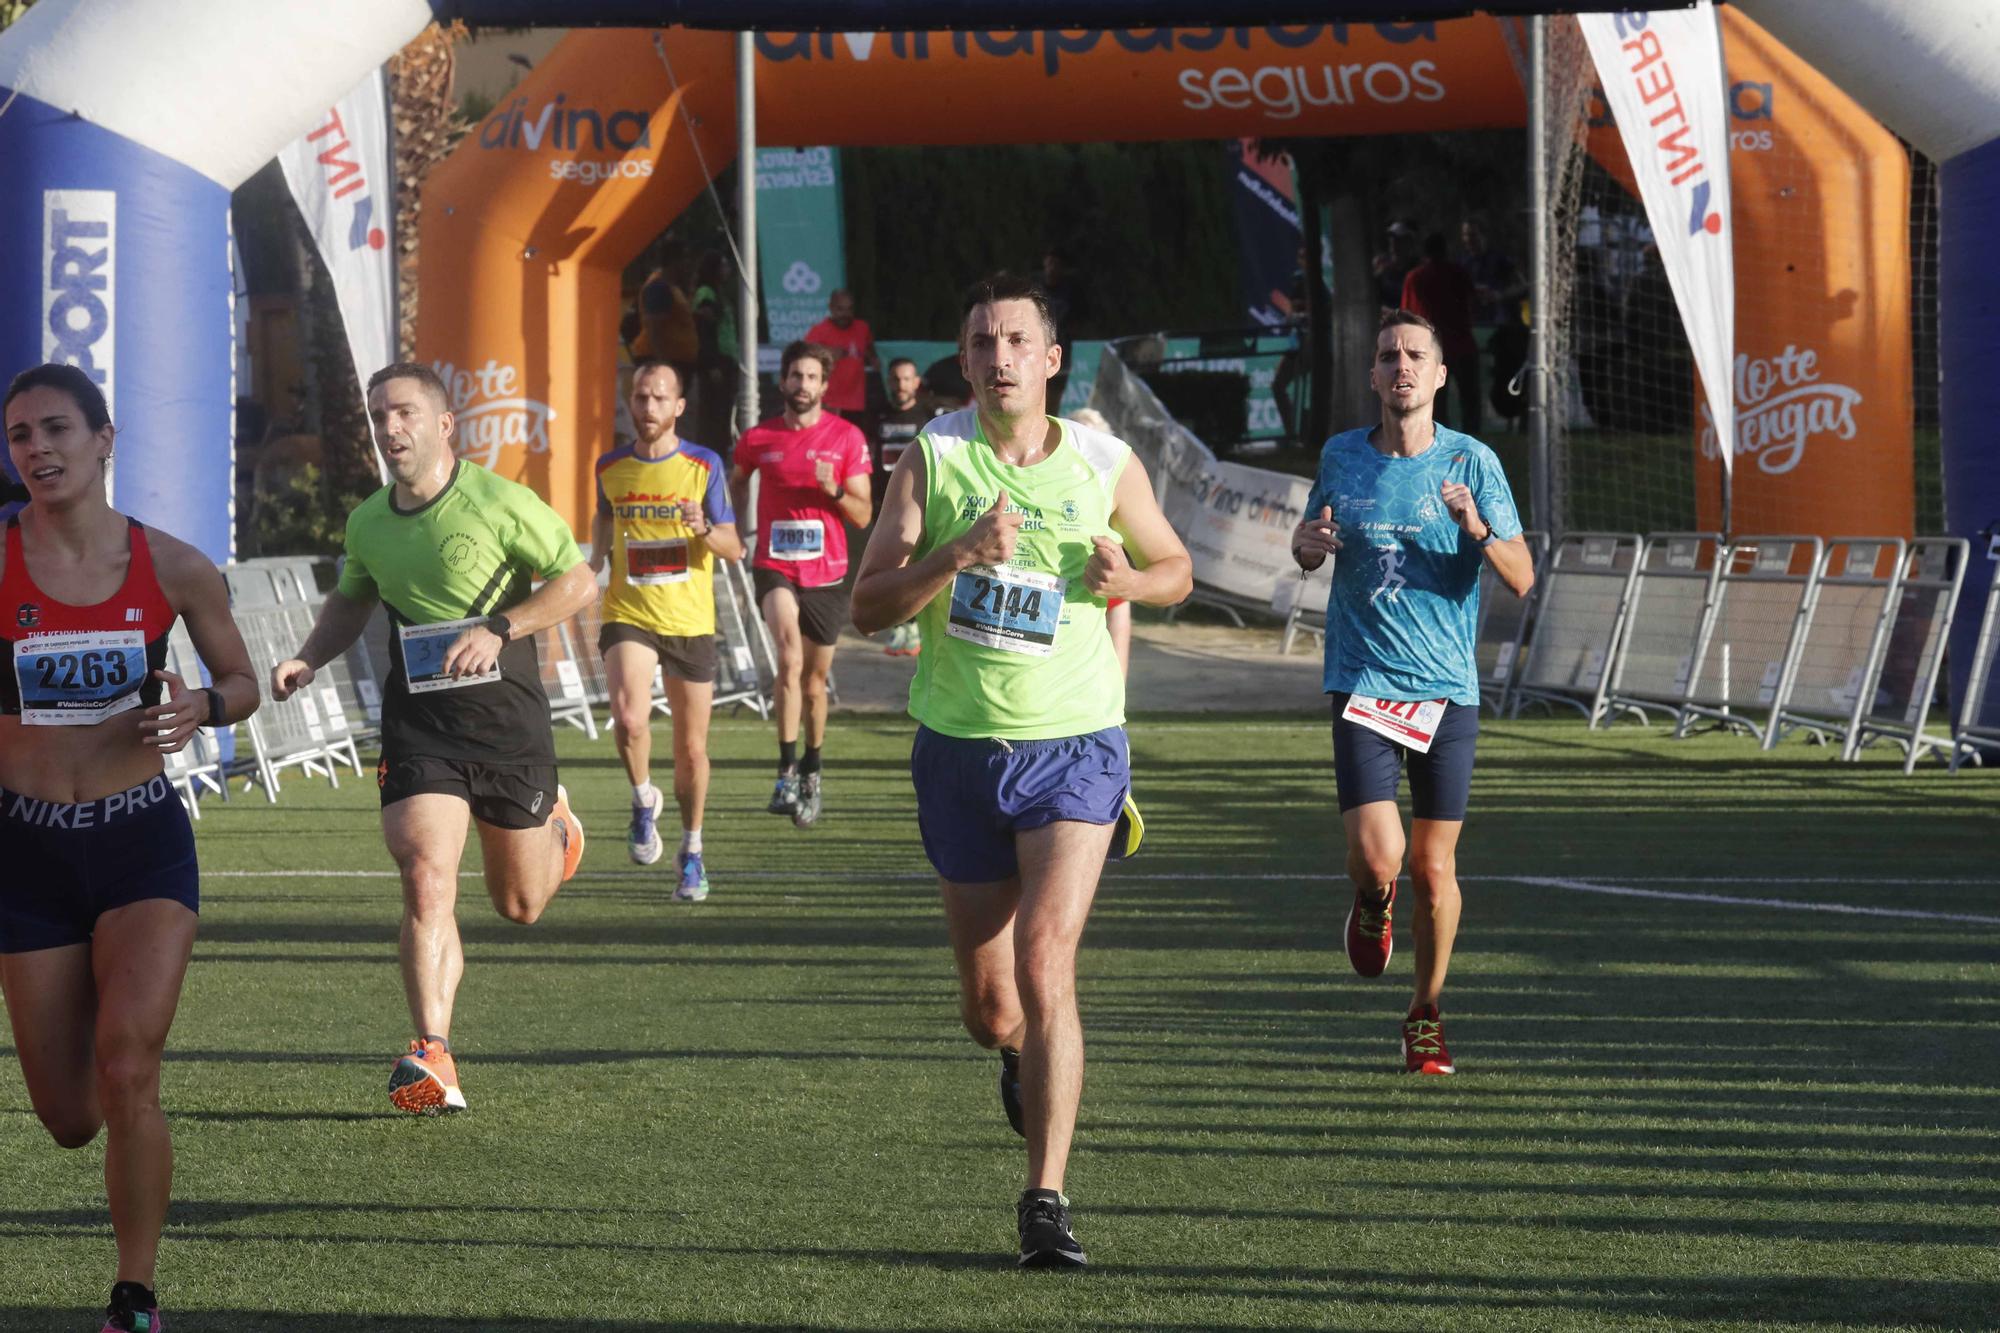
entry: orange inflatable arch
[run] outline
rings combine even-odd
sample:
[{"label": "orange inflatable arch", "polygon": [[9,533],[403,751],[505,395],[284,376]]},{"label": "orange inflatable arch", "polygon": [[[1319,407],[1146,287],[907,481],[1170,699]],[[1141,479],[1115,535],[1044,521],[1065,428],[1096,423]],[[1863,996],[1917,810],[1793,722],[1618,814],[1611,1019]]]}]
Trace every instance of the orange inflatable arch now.
[{"label": "orange inflatable arch", "polygon": [[[436,169],[424,190],[417,355],[440,369],[452,391],[461,455],[534,486],[584,535],[592,509],[592,459],[611,444],[621,272],[696,196],[736,152],[733,37],[670,29],[576,31]],[[1090,32],[759,34],[756,121],[762,142],[794,145],[975,144],[1403,133],[1520,125],[1526,116],[1521,74],[1501,19]],[[1731,162],[1736,179],[1739,350],[1749,365],[1809,349],[1821,401],[1834,386],[1853,393],[1831,428],[1803,441],[1789,470],[1769,474],[1749,455],[1738,464],[1738,530],[1909,532],[1911,522],[1908,255],[1893,245],[1906,218],[1907,162],[1894,137],[1740,14],[1725,9],[1727,62],[1753,58],[1781,119],[1757,128],[1788,135],[1793,152],[1756,157],[1741,134]],[[1779,403],[1738,401],[1757,431],[1806,393]],[[1766,178],[1763,166],[1780,162],[1811,177],[1811,194]],[[1864,451],[1876,484],[1856,480],[1855,456]],[[1801,485],[1823,468],[1842,483]],[[1797,261],[1766,262],[1778,247]]]}]

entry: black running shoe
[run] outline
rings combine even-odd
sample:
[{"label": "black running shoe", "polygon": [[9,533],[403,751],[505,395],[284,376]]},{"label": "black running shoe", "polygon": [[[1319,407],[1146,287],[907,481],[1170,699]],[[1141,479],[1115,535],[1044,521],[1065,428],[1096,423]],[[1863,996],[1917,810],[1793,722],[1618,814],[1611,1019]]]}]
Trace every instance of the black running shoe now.
[{"label": "black running shoe", "polygon": [[999,1093],[1001,1102],[1011,1128],[1018,1135],[1025,1137],[1024,1116],[1019,1075],[1020,1052],[1003,1048],[1000,1052],[1002,1066],[999,1078]]},{"label": "black running shoe", "polygon": [[1087,1264],[1086,1254],[1073,1234],[1067,1198],[1055,1190],[1032,1189],[1024,1192],[1017,1203],[1017,1216],[1020,1240],[1019,1267],[1061,1270],[1080,1269]]},{"label": "black running shoe", "polygon": [[99,1333],[164,1333],[165,1325],[154,1293],[136,1282],[125,1281],[114,1284],[103,1328]]}]

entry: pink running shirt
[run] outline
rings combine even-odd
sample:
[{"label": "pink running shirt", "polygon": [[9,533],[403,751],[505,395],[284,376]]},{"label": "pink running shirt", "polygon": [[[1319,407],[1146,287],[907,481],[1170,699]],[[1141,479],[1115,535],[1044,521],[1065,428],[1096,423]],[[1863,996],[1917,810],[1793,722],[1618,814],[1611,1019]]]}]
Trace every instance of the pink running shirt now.
[{"label": "pink running shirt", "polygon": [[871,463],[865,437],[855,425],[830,412],[823,412],[820,421],[807,429],[790,429],[780,415],[749,429],[736,443],[733,458],[736,468],[759,475],[753,567],[779,572],[803,589],[839,584],[847,572],[848,558],[845,524],[836,501],[816,481],[816,465],[822,460],[833,463],[833,477],[844,487],[849,477],[870,475]]}]

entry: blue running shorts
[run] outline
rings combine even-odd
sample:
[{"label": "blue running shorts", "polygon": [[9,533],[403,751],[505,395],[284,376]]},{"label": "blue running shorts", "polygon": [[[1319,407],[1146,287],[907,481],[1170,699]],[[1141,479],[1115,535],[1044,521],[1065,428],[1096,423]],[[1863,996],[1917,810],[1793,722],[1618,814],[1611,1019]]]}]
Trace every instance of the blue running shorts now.
[{"label": "blue running shorts", "polygon": [[1124,728],[1114,727],[1083,735],[1042,740],[961,739],[919,727],[911,754],[912,779],[917,793],[919,827],[927,857],[942,879],[959,883],[982,883],[1010,879],[1018,873],[1014,836],[1061,820],[1110,826],[1119,819],[1130,782],[1129,748]]},{"label": "blue running shorts", "polygon": [[1341,715],[1350,697],[1346,692],[1329,695],[1332,702],[1334,759],[1339,808],[1343,813],[1365,803],[1397,800],[1400,773],[1407,760],[1414,818],[1462,822],[1467,812],[1479,722],[1478,706],[1448,703],[1428,753],[1419,754],[1366,727],[1344,720]]},{"label": "blue running shorts", "polygon": [[97,919],[106,912],[140,901],[164,897],[199,912],[198,874],[195,843],[189,818],[167,778],[160,774],[145,784],[95,800],[69,804],[48,802],[0,789],[0,894],[0,953],[18,953],[85,943],[91,938]]}]

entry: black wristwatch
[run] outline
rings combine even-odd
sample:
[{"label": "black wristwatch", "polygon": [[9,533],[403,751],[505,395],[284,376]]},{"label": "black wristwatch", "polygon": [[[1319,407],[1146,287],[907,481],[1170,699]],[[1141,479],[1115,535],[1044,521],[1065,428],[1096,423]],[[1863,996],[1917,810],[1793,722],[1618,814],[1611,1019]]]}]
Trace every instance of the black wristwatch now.
[{"label": "black wristwatch", "polygon": [[512,626],[508,618],[503,614],[495,614],[486,618],[483,627],[506,643],[511,642]]},{"label": "black wristwatch", "polygon": [[202,687],[202,693],[206,696],[208,705],[208,717],[201,725],[214,730],[228,725],[223,719],[223,703],[221,693],[213,687]]}]

